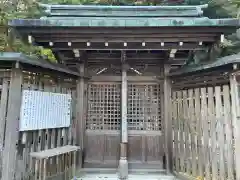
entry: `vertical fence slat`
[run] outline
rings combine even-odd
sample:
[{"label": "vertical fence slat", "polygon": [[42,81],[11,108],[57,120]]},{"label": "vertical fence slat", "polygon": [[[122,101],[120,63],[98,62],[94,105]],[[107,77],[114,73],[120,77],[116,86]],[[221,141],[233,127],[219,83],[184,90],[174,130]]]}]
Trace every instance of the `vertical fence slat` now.
[{"label": "vertical fence slat", "polygon": [[240,142],[239,144],[240,138],[240,121],[239,119],[240,115],[239,104],[240,106],[239,97],[239,85],[236,79],[236,75],[232,75],[231,74],[230,79],[231,96],[232,104],[232,124],[234,139],[235,151],[234,156],[235,154],[235,170],[236,178],[237,180],[240,179]]},{"label": "vertical fence slat", "polygon": [[223,107],[221,93],[221,88],[220,86],[216,86],[215,88],[216,108],[216,115],[217,125],[216,123],[217,129],[218,146],[219,160],[218,162],[219,166],[219,175],[221,180],[224,180],[225,178],[225,167],[224,150],[224,139],[223,124],[222,109]]},{"label": "vertical fence slat", "polygon": [[173,135],[174,139],[174,149],[173,153],[174,151],[175,169],[177,171],[179,171],[179,156],[178,141],[179,141],[178,136],[178,124],[177,120],[178,122],[177,113],[177,96],[176,92],[173,92],[172,95],[172,99],[173,115],[172,115],[174,126],[174,137]]},{"label": "vertical fence slat", "polygon": [[194,88],[195,104],[195,110],[196,126],[196,133],[197,137],[196,135],[197,152],[197,158],[198,170],[198,174],[199,176],[203,176],[202,163],[201,151],[201,147],[202,135],[201,137],[202,132],[200,131],[202,131],[201,126],[201,119],[200,115],[201,117],[200,100],[200,91],[197,87],[195,90]]},{"label": "vertical fence slat", "polygon": [[208,116],[210,123],[210,138],[209,142],[210,150],[210,163],[211,169],[212,179],[217,179],[217,162],[216,145],[216,128],[215,123],[216,125],[215,113],[216,109],[215,108],[214,88],[212,87],[208,87]]},{"label": "vertical fence slat", "polygon": [[203,134],[202,151],[202,157],[204,161],[203,165],[204,165],[205,174],[205,178],[208,179],[210,179],[210,175],[209,156],[209,146],[208,148],[209,142],[209,135],[208,137],[209,131],[208,133],[209,128],[208,123],[209,119],[207,117],[208,110],[207,103],[207,95],[206,88],[201,88],[201,112],[202,130]]},{"label": "vertical fence slat", "polygon": [[[62,132],[61,128],[58,128],[57,131],[56,135],[57,133],[57,147],[60,147],[61,145],[61,140]],[[60,173],[61,171],[61,166],[62,168],[61,163],[62,163],[61,160],[61,156],[57,156],[56,159],[57,169],[57,173]],[[60,93],[61,92],[61,88],[60,83],[58,83],[56,89],[56,93]]]},{"label": "vertical fence slat", "polygon": [[[73,122],[73,110],[71,110],[72,115],[71,113],[70,127],[68,129],[68,135],[67,144],[71,145],[72,143],[72,136]],[[73,100],[72,91],[69,87],[67,90],[67,94],[70,94],[72,98],[71,108],[73,109]],[[71,156],[71,153],[68,155]]]},{"label": "vertical fence slat", "polygon": [[183,125],[183,107],[182,102],[183,104],[182,99],[182,92],[180,91],[177,92],[178,100],[178,113],[179,111],[178,116],[179,126],[179,130],[180,150],[181,157],[180,158],[180,168],[182,172],[185,172],[185,166],[184,164],[185,160],[183,156],[184,152],[184,147],[183,128],[182,129]]},{"label": "vertical fence slat", "polygon": [[232,132],[231,114],[230,96],[230,92],[229,85],[224,85],[223,88],[223,93],[224,111],[224,117],[226,136],[226,141],[225,152],[225,156],[227,159],[227,175],[228,179],[234,179],[233,170],[234,166],[233,168],[233,149],[232,144],[233,146],[232,137],[233,137]]},{"label": "vertical fence slat", "polygon": [[189,89],[188,91],[189,101],[189,127],[190,139],[190,143],[191,149],[190,147],[191,158],[191,162],[192,174],[193,176],[197,176],[196,155],[197,155],[196,152],[196,144],[194,143],[195,141],[195,137],[196,133],[194,127],[195,129],[194,123],[195,119],[195,115],[194,113],[195,109],[194,108],[193,89]]},{"label": "vertical fence slat", "polygon": [[[51,137],[50,148],[55,148],[56,146],[56,142],[57,136],[56,138],[57,134],[57,128],[56,130],[55,128],[51,130]],[[58,168],[56,157],[53,157],[50,162],[50,163],[52,166],[51,170],[51,174],[56,173],[57,173],[57,166]],[[51,88],[51,92],[55,93],[56,91],[56,85],[53,85]]]},{"label": "vertical fence slat", "polygon": [[184,132],[183,130],[184,136],[183,134],[184,142],[184,151],[185,167],[186,173],[190,173],[189,155],[189,151],[188,138],[188,123],[189,119],[188,114],[188,104],[187,99],[188,99],[187,95],[187,91],[185,89],[183,92],[183,116],[184,116],[182,120],[183,122],[183,128]]},{"label": "vertical fence slat", "polygon": [[178,167],[180,172],[182,168],[181,167],[181,163],[182,159],[181,161],[181,155],[180,157],[181,153],[181,147],[180,142],[181,144],[180,131],[180,123],[181,125],[180,121],[181,123],[180,118],[180,112],[181,114],[180,109],[180,105],[178,95],[179,97],[178,91],[176,94],[176,100],[177,116],[177,121],[176,119],[177,123],[177,138],[178,142],[177,140],[178,152]]},{"label": "vertical fence slat", "polygon": [[[51,139],[50,134],[50,129],[46,129],[44,136],[45,141],[44,148],[46,150],[50,148],[50,143]],[[44,85],[44,92],[51,92],[51,86],[49,85],[42,84]]]}]

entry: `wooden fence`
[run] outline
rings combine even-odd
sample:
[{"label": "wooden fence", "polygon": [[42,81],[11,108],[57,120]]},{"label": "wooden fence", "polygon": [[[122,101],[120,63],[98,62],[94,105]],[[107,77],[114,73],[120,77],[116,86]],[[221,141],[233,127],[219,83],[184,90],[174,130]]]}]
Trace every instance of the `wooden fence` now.
[{"label": "wooden fence", "polygon": [[172,95],[172,119],[173,129],[172,133],[173,139],[173,166],[175,172],[195,178],[210,180],[235,180],[239,174],[239,169],[237,173],[235,150],[236,138],[236,119],[235,110],[237,105],[236,100],[238,101],[238,95],[234,93],[238,85],[237,84],[233,84],[231,80],[232,76],[229,76],[229,80],[216,84],[206,83],[199,86],[195,84],[195,87],[181,88],[173,88]]},{"label": "wooden fence", "polygon": [[[12,71],[4,71],[0,73],[1,90],[0,113],[0,147],[1,153],[0,160],[3,165],[0,169],[0,171],[12,171],[7,169],[6,168],[4,162],[10,161],[11,158],[16,158],[15,170],[12,170],[16,179],[27,180],[33,178],[36,170],[35,165],[34,159],[30,158],[30,153],[34,152],[62,146],[76,144],[75,117],[75,102],[72,102],[73,106],[72,119],[71,123],[71,127],[67,128],[50,129],[21,132],[17,129],[17,139],[15,152],[12,152],[12,146],[15,146],[14,141],[12,134],[14,134],[11,125],[7,120],[9,113],[16,113],[11,111],[11,105],[9,104],[14,97],[9,97],[15,95],[14,99],[15,98],[21,99],[21,90],[34,90],[38,91],[62,93],[66,94],[68,93],[72,95],[73,101],[76,100],[76,81],[73,79],[68,79],[64,77],[54,76],[44,73],[38,73],[22,71],[17,70],[13,69]],[[63,157],[60,157],[50,162],[53,166],[59,164],[65,159],[58,159]],[[19,115],[21,103],[19,102],[13,105]],[[56,167],[53,171],[49,172],[54,174],[59,173],[63,170],[61,168],[54,166]],[[14,84],[17,77],[20,83],[18,87],[14,87]],[[6,160],[6,156],[13,156],[16,152],[16,157],[9,157]],[[16,74],[13,78],[13,73],[18,73]],[[16,93],[12,93],[13,91],[13,87]],[[11,150],[7,153],[6,149]],[[2,151],[4,146],[5,150],[6,151]],[[18,120],[15,122],[18,123]],[[7,145],[10,143],[11,145]]]}]

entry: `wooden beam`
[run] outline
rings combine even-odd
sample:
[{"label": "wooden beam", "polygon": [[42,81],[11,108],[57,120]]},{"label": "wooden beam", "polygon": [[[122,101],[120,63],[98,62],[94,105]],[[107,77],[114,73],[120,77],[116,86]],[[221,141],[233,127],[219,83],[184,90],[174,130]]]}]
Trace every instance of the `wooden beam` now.
[{"label": "wooden beam", "polygon": [[108,42],[110,46],[111,43],[126,42],[132,42],[139,43],[146,42],[145,45],[149,43],[156,42],[177,42],[175,43],[184,42],[195,42],[199,43],[200,41],[203,42],[215,42],[217,38],[215,37],[208,36],[202,37],[173,37],[175,36],[167,37],[143,37],[145,36],[139,37],[140,38],[134,36],[134,34],[130,37],[112,37],[108,35],[103,36],[105,35],[100,35],[97,37],[86,36],[70,37],[58,37],[46,36],[48,37],[42,36],[38,38],[34,38],[37,43],[45,42],[49,42],[50,41],[56,43],[66,43],[68,46],[68,42],[70,42],[73,44],[83,42],[85,43],[89,41],[89,42],[94,43],[103,43]]},{"label": "wooden beam", "polygon": [[5,142],[3,153],[3,157],[2,176],[2,180],[13,180],[14,178],[15,173],[16,169],[17,153],[17,147],[19,132],[18,128],[19,128],[20,109],[21,107],[21,87],[23,79],[22,73],[20,69],[17,67],[13,69],[12,68],[10,83],[9,93],[8,110],[6,121]]},{"label": "wooden beam", "polygon": [[171,67],[170,66],[166,64],[164,67],[164,117],[165,141],[165,148],[166,164],[166,168],[168,173],[170,173],[172,170],[172,164],[173,166],[172,159],[172,149],[173,145],[172,132],[172,127],[171,108],[171,82],[169,77],[167,76],[169,72]]},{"label": "wooden beam", "polygon": [[[84,106],[85,98],[84,99],[85,91],[85,82],[84,78],[80,77],[77,82],[77,95],[76,116],[77,128],[76,126],[77,138],[77,144],[82,150],[82,154],[80,153],[78,160],[78,162],[77,162],[80,168],[82,168],[83,162],[84,147],[85,129],[85,114],[84,110],[85,110]],[[80,74],[83,75],[85,74],[85,65],[86,64],[83,63],[79,64],[78,69]]]},{"label": "wooden beam", "polygon": [[[130,82],[141,82],[146,83],[146,82],[150,83],[154,82],[155,83],[163,80],[163,77],[149,76],[127,76],[127,81]],[[92,76],[89,81],[96,82],[121,82],[122,80],[121,76],[107,76],[101,75],[103,76]]]},{"label": "wooden beam", "polygon": [[86,38],[84,39],[107,38],[122,38],[120,39],[127,38],[143,38],[141,39],[150,38],[174,38],[172,37],[179,38],[192,38],[211,37],[216,37],[221,35],[217,33],[173,33],[173,34],[169,32],[162,33],[162,31],[155,32],[153,33],[145,32],[138,34],[140,33],[128,33],[130,32],[124,33],[124,32],[116,34],[114,31],[105,33],[103,32],[97,32],[93,33],[85,32],[80,31],[76,33],[54,33],[55,31],[52,33],[53,32],[45,33],[38,33],[34,34],[34,37],[37,39],[45,38],[43,39],[51,38],[56,39],[58,42],[60,38],[64,39],[68,38],[73,39]]},{"label": "wooden beam", "polygon": [[124,43],[110,43],[109,46],[105,46],[104,43],[91,43],[91,45],[89,46],[85,45],[87,44],[83,42],[84,43],[72,43],[72,46],[70,47],[66,44],[68,43],[54,43],[54,45],[53,46],[49,46],[49,43],[38,43],[38,45],[48,48],[49,48],[55,51],[56,50],[70,50],[74,49],[85,50],[169,50],[173,49],[184,50],[200,50],[205,49],[207,48],[203,45],[199,45],[198,43],[185,43],[181,46],[180,47],[178,43],[164,43],[164,46],[161,46],[161,42],[149,43],[144,46],[143,47],[141,43],[130,43],[132,42],[127,43],[127,46],[124,46]]},{"label": "wooden beam", "polygon": [[125,34],[123,35],[130,34],[137,34],[141,35],[146,34],[187,34],[212,33],[220,35],[223,33],[232,33],[233,28],[225,27],[223,27],[223,26],[218,28],[214,27],[201,27],[197,28],[193,27],[161,27],[161,31],[159,31],[159,28],[153,27],[145,27],[141,28],[137,27],[128,28],[122,27],[116,28],[108,27],[110,28],[102,27],[75,27],[73,28],[57,27],[50,30],[49,31],[49,27],[30,28],[28,27],[17,27],[17,30],[21,33],[25,34],[28,36],[30,33],[34,37],[35,34],[40,34],[42,35],[51,33],[52,34],[80,34],[78,33],[87,34],[94,34],[98,33],[105,34]]}]

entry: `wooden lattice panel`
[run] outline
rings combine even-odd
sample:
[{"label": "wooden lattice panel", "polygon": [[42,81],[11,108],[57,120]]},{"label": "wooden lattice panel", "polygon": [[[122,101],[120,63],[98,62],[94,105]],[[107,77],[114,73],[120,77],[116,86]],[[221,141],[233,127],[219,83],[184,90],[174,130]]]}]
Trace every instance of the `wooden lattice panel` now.
[{"label": "wooden lattice panel", "polygon": [[152,84],[146,85],[133,84],[129,84],[128,87],[128,129],[131,130],[147,130],[156,131],[161,130],[161,116],[160,109],[161,111],[160,100],[160,86],[156,84],[156,85]]},{"label": "wooden lattice panel", "polygon": [[121,98],[121,85],[119,84],[89,84],[88,91],[88,117],[86,123],[86,129],[97,130],[119,130],[120,128],[120,122],[121,116],[120,112]]}]

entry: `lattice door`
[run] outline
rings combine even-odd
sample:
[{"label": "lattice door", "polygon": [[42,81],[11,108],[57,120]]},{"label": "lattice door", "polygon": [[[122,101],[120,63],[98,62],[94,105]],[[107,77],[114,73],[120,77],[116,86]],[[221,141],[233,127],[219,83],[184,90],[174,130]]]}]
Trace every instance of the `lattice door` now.
[{"label": "lattice door", "polygon": [[[86,129],[97,130],[120,130],[121,116],[121,84],[89,84],[88,103],[88,116],[87,120]],[[128,130],[146,130],[157,131],[161,130],[161,119],[160,96],[160,86],[156,84],[145,85],[133,84],[128,84]]]},{"label": "lattice door", "polygon": [[88,116],[86,125],[86,129],[97,130],[118,130],[120,129],[120,125],[121,113],[120,114],[121,107],[120,109],[121,103],[121,85],[119,84],[89,84],[88,91],[89,89],[88,98]]},{"label": "lattice door", "polygon": [[[119,150],[121,122],[121,83],[94,83],[88,85],[88,116],[86,122],[86,156],[85,163],[92,163],[103,164],[104,167],[117,167],[119,158]],[[160,132],[162,128],[160,110],[160,86],[156,84],[137,84],[129,83],[128,86],[128,123],[129,135],[128,156],[131,167],[141,165],[145,165],[149,166],[151,164],[160,167],[163,148],[163,140]]]},{"label": "lattice door", "polygon": [[130,84],[128,86],[128,129],[131,130],[144,130],[157,131],[161,130],[162,125],[161,124],[161,116],[160,95],[160,86],[156,84],[156,85],[152,84],[148,85]]}]

